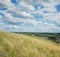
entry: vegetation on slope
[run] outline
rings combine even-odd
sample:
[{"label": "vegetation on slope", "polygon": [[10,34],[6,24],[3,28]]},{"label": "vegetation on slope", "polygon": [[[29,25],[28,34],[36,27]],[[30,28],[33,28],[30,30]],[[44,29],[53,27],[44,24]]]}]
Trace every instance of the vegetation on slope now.
[{"label": "vegetation on slope", "polygon": [[55,43],[52,42],[48,40],[42,39],[40,39],[36,37],[32,37],[27,35],[21,34],[17,34],[5,32],[0,32],[0,57],[60,57],[60,46]]},{"label": "vegetation on slope", "polygon": [[35,33],[29,32],[20,32],[22,33],[18,32],[14,32],[20,34],[22,34],[20,33],[25,34],[33,36],[36,36],[40,38],[47,38],[47,39],[52,41],[58,44],[60,44],[60,33],[45,33],[33,32]]}]

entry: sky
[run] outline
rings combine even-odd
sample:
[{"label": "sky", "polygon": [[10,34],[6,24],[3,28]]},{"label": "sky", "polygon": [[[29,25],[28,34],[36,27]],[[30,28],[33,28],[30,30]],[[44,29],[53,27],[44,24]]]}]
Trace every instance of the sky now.
[{"label": "sky", "polygon": [[60,0],[0,0],[0,30],[12,32],[43,32],[56,33],[60,33]]}]

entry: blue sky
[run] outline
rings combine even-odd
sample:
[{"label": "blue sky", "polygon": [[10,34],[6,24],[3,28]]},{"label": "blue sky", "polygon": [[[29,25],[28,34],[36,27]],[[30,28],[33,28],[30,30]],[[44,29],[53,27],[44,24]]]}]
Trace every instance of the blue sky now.
[{"label": "blue sky", "polygon": [[0,0],[0,30],[6,31],[19,32],[43,32],[56,33],[60,33],[60,0],[47,0],[49,1],[45,0]]}]

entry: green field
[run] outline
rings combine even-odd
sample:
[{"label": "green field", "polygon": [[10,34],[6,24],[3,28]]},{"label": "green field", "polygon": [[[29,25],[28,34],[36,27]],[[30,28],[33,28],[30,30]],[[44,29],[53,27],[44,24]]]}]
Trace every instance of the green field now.
[{"label": "green field", "polygon": [[14,33],[4,32],[0,31],[0,57],[60,57],[60,45],[55,43],[55,42],[52,41],[47,39],[42,38],[35,36],[24,34],[18,34]]}]

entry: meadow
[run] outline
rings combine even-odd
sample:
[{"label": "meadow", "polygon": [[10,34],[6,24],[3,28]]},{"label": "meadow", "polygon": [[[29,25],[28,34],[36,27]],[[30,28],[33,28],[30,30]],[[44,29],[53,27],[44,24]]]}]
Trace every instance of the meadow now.
[{"label": "meadow", "polygon": [[35,33],[34,35],[26,34],[19,34],[15,33],[7,32],[0,31],[0,57],[60,57],[60,45],[55,42],[45,38],[40,37],[42,36],[37,36],[37,33],[35,37]]}]

